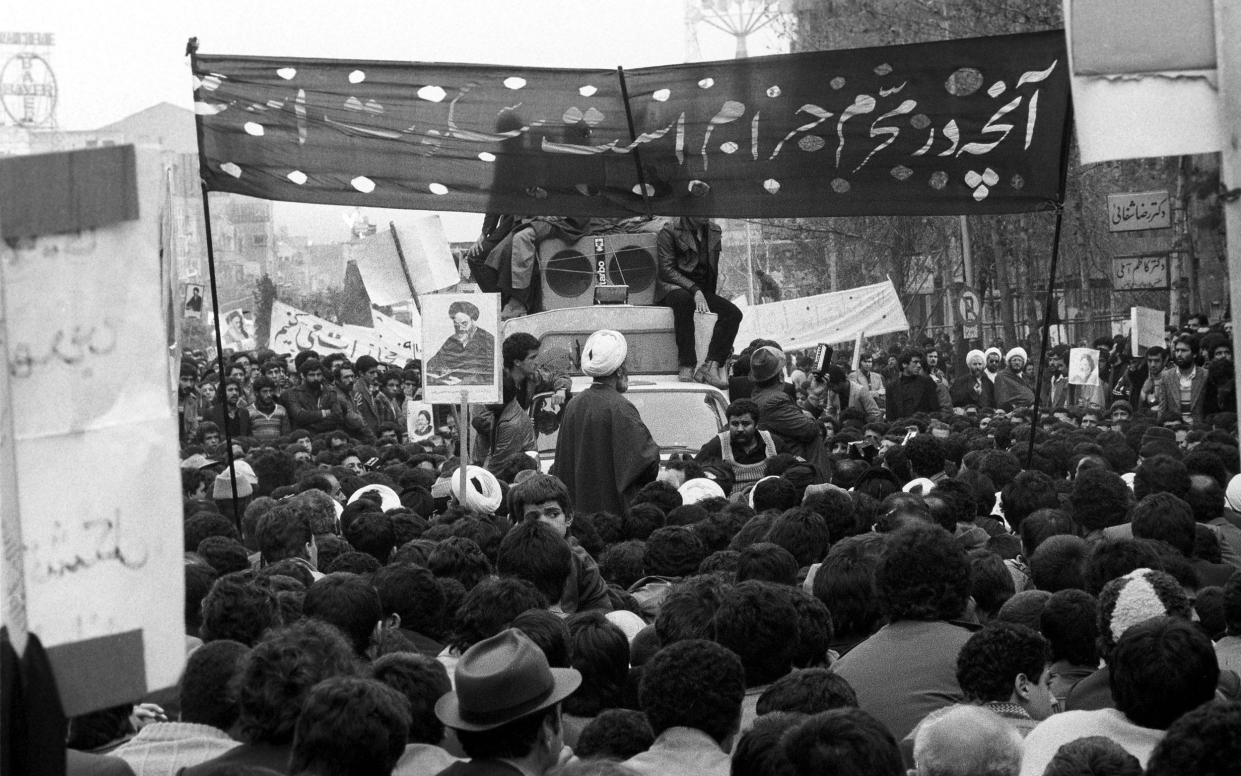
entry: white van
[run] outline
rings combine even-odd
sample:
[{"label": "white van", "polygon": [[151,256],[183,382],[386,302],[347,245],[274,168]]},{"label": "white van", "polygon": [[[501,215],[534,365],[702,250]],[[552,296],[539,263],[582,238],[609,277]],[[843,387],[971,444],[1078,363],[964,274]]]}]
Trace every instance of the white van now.
[{"label": "white van", "polygon": [[[557,363],[572,374],[574,394],[586,389],[592,381],[579,370],[581,347],[592,332],[605,327],[625,334],[628,347],[629,390],[623,395],[636,407],[660,448],[662,461],[677,453],[697,454],[703,444],[728,427],[725,412],[729,397],[720,389],[704,383],[678,381],[671,308],[649,306],[601,305],[545,311],[504,321],[502,329],[504,337],[523,330],[541,340],[540,363]],[[536,427],[536,444],[542,471],[548,471],[554,458],[560,415],[549,410],[549,393],[534,397],[530,411]],[[699,354],[705,354],[715,315],[703,315],[698,327],[696,348]]]}]

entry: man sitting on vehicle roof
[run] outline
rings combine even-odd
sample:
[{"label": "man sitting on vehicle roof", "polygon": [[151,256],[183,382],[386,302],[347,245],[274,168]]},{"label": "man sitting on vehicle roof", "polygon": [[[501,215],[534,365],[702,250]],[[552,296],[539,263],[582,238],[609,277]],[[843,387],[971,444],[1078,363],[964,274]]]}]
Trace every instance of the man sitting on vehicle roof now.
[{"label": "man sitting on vehicle roof", "polygon": [[[732,347],[743,316],[736,306],[716,293],[721,245],[721,228],[706,218],[683,216],[669,222],[660,230],[657,240],[658,287],[655,303],[672,308],[679,363],[679,379],[687,382],[695,380],[708,383],[722,389],[728,387],[728,378],[724,367],[732,351]],[[694,313],[714,312],[717,316],[705,361],[695,370],[696,363]]]}]

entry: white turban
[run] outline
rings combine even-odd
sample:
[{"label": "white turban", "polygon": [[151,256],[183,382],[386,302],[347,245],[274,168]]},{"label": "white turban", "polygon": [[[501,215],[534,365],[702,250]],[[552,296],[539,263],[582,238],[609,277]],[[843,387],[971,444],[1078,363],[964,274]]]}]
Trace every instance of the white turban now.
[{"label": "white turban", "polygon": [[1241,511],[1241,474],[1234,476],[1229,482],[1226,491],[1226,503],[1229,509],[1235,511]]},{"label": "white turban", "polygon": [[981,364],[985,364],[986,357],[983,351],[975,349],[968,352],[966,358],[966,362],[967,366],[974,363],[976,361]]},{"label": "white turban", "polygon": [[713,480],[705,477],[701,477],[688,480],[678,488],[683,504],[693,504],[714,497],[726,497],[720,485]]},{"label": "white turban", "polygon": [[906,493],[913,493],[919,495],[926,495],[932,491],[935,487],[935,482],[925,477],[913,479],[902,487],[902,491]]},{"label": "white turban", "polygon": [[459,470],[454,471],[449,481],[451,492],[458,502],[470,509],[486,514],[493,514],[501,505],[504,494],[499,482],[492,473],[481,467],[471,465],[466,468],[466,492],[461,494],[461,475]]},{"label": "white turban", "polygon": [[1025,350],[1020,347],[1014,347],[1008,351],[1004,358],[1005,363],[1006,363],[1015,357],[1019,357],[1024,361],[1029,361],[1028,356]]},{"label": "white turban", "polygon": [[997,357],[1002,357],[1002,353],[997,347],[994,346],[987,348],[984,354],[984,359],[989,358],[993,352]]},{"label": "white turban", "polygon": [[584,374],[593,377],[600,377],[612,374],[621,366],[627,355],[627,344],[625,338],[620,332],[605,329],[596,331],[588,338],[583,349],[581,359],[581,369]]},{"label": "white turban", "polygon": [[381,509],[386,512],[392,509],[400,508],[402,505],[398,495],[391,487],[380,484],[370,484],[362,487],[353,492],[349,498],[347,503],[351,504],[360,499],[363,494],[370,492],[378,493],[381,498]]}]

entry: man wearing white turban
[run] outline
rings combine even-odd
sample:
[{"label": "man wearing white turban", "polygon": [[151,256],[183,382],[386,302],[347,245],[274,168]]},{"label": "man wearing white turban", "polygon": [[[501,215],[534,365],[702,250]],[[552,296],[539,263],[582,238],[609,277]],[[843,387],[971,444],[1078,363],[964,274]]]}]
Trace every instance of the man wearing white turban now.
[{"label": "man wearing white turban", "polygon": [[555,461],[550,473],[565,482],[577,512],[604,511],[619,515],[625,514],[631,497],[642,485],[654,480],[659,466],[659,449],[635,407],[621,395],[629,387],[625,364],[627,345],[624,335],[612,330],[598,330],[589,337],[582,349],[581,370],[595,380],[590,388],[573,397],[566,405],[558,436]]},{"label": "man wearing white turban", "polygon": [[994,407],[994,387],[991,381],[985,377],[986,357],[982,350],[970,350],[966,357],[968,372],[956,378],[951,384],[950,395],[954,407],[963,408],[972,405],[980,409]]},{"label": "man wearing white turban", "polygon": [[1032,406],[1034,399],[1034,387],[1024,375],[1025,368],[1028,357],[1025,350],[1020,347],[1014,347],[1008,351],[1005,357],[1007,368],[1002,370],[997,375],[994,383],[996,408],[1007,411]]}]

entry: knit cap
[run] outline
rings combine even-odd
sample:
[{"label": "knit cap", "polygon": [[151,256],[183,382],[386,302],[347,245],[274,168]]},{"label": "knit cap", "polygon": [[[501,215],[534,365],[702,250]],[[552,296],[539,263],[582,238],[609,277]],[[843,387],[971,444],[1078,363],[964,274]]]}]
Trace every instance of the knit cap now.
[{"label": "knit cap", "polygon": [[1175,616],[1190,620],[1191,606],[1182,586],[1170,575],[1164,572],[1147,568],[1140,568],[1107,583],[1099,595],[1099,632],[1105,652],[1110,652],[1126,631],[1133,626],[1154,618],[1164,616]]}]

